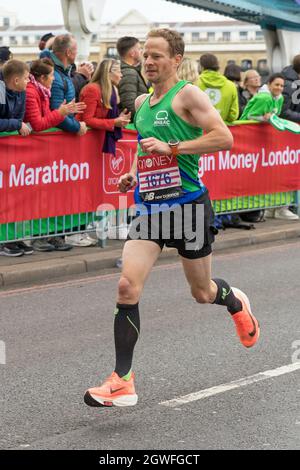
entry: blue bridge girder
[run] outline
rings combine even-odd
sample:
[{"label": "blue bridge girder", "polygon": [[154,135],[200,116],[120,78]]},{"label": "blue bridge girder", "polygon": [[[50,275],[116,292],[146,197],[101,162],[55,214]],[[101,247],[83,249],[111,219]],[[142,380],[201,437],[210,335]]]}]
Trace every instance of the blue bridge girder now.
[{"label": "blue bridge girder", "polygon": [[300,0],[213,0],[166,0],[171,2],[201,9],[231,17],[239,20],[260,25],[264,29],[281,29],[300,32]]}]

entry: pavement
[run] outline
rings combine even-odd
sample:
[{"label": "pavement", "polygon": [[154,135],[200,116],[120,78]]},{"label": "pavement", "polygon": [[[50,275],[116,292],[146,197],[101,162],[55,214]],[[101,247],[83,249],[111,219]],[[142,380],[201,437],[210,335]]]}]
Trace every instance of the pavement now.
[{"label": "pavement", "polygon": [[[0,291],[1,312],[0,319],[0,449],[19,450],[94,450],[98,462],[103,455],[133,456],[132,449],[142,450],[137,458],[149,454],[148,450],[161,450],[165,456],[190,449],[189,455],[203,454],[202,449],[213,450],[300,450],[300,369],[299,260],[300,238],[226,250],[215,253],[213,261],[213,277],[222,278],[246,292],[261,326],[260,339],[253,349],[244,348],[237,337],[231,317],[224,307],[212,304],[200,305],[192,298],[181,264],[177,262],[161,262],[152,270],[140,301],[141,335],[135,349],[133,367],[136,377],[137,406],[125,408],[91,408],[84,404],[83,397],[87,388],[97,386],[111,373],[115,363],[113,329],[115,302],[119,273],[82,276],[70,280]],[[123,463],[109,468],[139,469],[146,457],[130,466]],[[11,469],[13,465],[4,463],[0,453],[1,469]],[[25,461],[31,457],[23,454],[23,460],[17,468],[26,468]],[[79,468],[88,468],[85,461]]]},{"label": "pavement", "polygon": [[[116,260],[121,257],[124,241],[116,240],[108,240],[105,249],[99,246],[84,248],[74,248],[68,252],[35,253],[31,255],[14,258],[0,256],[0,290],[9,287],[52,280],[62,277],[100,272],[107,269],[116,267]],[[221,251],[234,248],[250,246],[263,243],[281,241],[300,237],[300,221],[286,221],[271,219],[255,224],[255,230],[229,229],[219,231],[214,244],[214,251]],[[161,258],[174,258],[178,257],[176,249],[171,248],[165,248],[162,253]]]}]

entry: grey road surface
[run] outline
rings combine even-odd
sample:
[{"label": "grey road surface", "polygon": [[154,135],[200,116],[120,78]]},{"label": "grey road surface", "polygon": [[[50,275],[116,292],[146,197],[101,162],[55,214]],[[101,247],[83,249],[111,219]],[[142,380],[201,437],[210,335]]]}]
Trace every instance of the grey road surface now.
[{"label": "grey road surface", "polygon": [[[179,262],[156,267],[150,276],[140,304],[141,320],[141,337],[135,351],[134,366],[139,401],[136,407],[123,409],[117,408],[100,409],[87,407],[83,402],[84,389],[99,383],[112,372],[114,361],[112,327],[118,274],[74,280],[47,287],[37,286],[27,290],[0,292],[0,345],[2,349],[2,363],[5,346],[6,364],[0,364],[0,449],[223,449],[300,449],[300,369],[291,371],[290,365],[300,359],[300,319],[299,310],[300,240],[273,246],[263,246],[215,255],[213,263],[213,276],[222,277],[247,292],[251,300],[253,310],[261,324],[261,336],[258,346],[248,351],[238,341],[230,315],[221,306],[201,306],[192,300]],[[258,382],[254,382],[173,407],[164,406],[163,402],[285,366],[288,372]]]}]

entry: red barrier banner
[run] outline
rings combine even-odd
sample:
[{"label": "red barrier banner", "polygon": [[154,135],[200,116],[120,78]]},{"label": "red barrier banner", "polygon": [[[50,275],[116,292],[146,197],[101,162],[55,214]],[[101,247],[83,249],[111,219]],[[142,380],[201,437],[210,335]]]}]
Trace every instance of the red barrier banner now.
[{"label": "red barrier banner", "polygon": [[15,136],[1,137],[0,142],[0,223],[16,222],[62,215],[76,214],[95,210],[101,201],[102,194],[101,181],[101,152],[99,146],[99,132],[91,131],[81,137],[62,132],[36,134],[25,137]]},{"label": "red barrier banner", "polygon": [[300,136],[287,131],[278,131],[268,124],[250,125],[245,125],[230,127],[234,140],[234,144],[232,149],[228,151],[221,151],[203,156],[199,162],[199,174],[203,181],[210,191],[210,195],[213,200],[227,199],[239,196],[247,196],[300,190]]},{"label": "red barrier banner", "polygon": [[[117,187],[119,177],[130,170],[137,145],[135,132],[126,130],[123,135],[123,139],[117,143],[116,155],[102,154],[99,148],[99,131],[90,131],[83,137],[76,136],[61,132],[34,134],[27,137],[9,136],[0,138],[0,223],[16,222],[56,216],[76,214],[96,211],[102,203],[114,205],[115,209],[133,205],[133,191],[123,198],[120,206],[119,193]],[[201,157],[199,165],[199,174],[209,189],[212,199],[226,199],[237,196],[246,196],[296,190],[300,189],[300,136],[286,131],[280,133],[267,124],[259,125],[243,125],[230,128],[234,138],[234,147],[229,151],[222,151]]]}]

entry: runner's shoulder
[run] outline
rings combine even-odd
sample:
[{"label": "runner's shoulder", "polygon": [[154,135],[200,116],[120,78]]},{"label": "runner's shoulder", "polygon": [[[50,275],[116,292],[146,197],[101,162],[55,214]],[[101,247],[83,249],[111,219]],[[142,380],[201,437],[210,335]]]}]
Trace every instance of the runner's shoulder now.
[{"label": "runner's shoulder", "polygon": [[181,90],[181,92],[182,96],[187,97],[202,96],[203,92],[198,86],[191,83],[187,83]]},{"label": "runner's shoulder", "polygon": [[136,98],[135,103],[135,107],[136,111],[137,111],[147,98],[150,95],[148,94],[144,94],[140,95]]},{"label": "runner's shoulder", "polygon": [[203,104],[209,101],[207,96],[198,86],[191,83],[187,83],[180,91],[180,97],[184,104],[184,107],[188,109],[192,106],[192,107],[196,104]]}]

